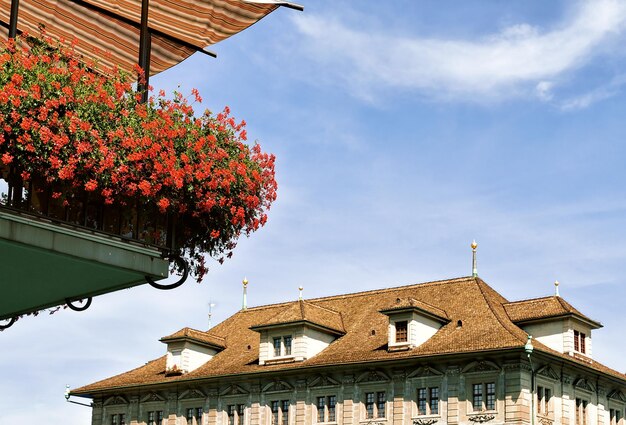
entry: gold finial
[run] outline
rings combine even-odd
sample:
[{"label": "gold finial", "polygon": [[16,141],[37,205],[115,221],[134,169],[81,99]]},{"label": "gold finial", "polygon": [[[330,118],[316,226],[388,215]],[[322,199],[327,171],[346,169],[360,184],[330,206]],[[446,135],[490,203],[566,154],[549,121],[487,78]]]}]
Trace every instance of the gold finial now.
[{"label": "gold finial", "polygon": [[243,281],[242,282],[244,286],[244,287],[248,285],[248,281],[247,278],[244,277]]},{"label": "gold finial", "polygon": [[303,286],[299,286],[299,300],[302,300],[303,299],[302,294],[303,288],[304,290]]},{"label": "gold finial", "polygon": [[559,284],[560,284],[558,280],[555,280],[554,284],[555,288],[555,294],[556,296],[560,296],[559,293]]},{"label": "gold finial", "polygon": [[471,243],[472,253],[472,277],[477,277],[478,275],[477,270],[476,251],[477,246],[478,246],[475,240]]}]

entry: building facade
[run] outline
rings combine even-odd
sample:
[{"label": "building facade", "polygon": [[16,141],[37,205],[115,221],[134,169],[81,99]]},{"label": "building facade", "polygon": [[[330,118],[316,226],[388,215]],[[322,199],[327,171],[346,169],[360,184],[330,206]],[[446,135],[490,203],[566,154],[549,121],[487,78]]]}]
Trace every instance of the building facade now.
[{"label": "building facade", "polygon": [[592,331],[602,326],[557,296],[509,302],[479,278],[469,277],[316,299],[296,301],[242,310],[206,332],[186,328],[161,339],[167,346],[166,355],[129,372],[73,390],[72,395],[93,398],[92,425],[365,425],[506,424],[622,425],[626,404],[626,375],[592,360]]}]

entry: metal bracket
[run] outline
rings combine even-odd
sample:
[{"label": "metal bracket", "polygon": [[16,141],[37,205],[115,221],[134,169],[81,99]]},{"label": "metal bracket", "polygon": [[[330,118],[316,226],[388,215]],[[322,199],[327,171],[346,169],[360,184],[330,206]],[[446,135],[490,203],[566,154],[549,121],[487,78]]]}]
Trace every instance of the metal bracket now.
[{"label": "metal bracket", "polygon": [[78,311],[83,311],[90,307],[90,306],[92,302],[92,297],[87,297],[84,305],[82,306],[77,306],[72,303],[75,301],[81,301],[82,299],[75,300],[65,299],[66,304],[71,310]]},{"label": "metal bracket", "polygon": [[174,261],[183,271],[182,277],[177,281],[171,284],[162,284],[156,283],[150,276],[145,276],[146,281],[153,287],[157,289],[163,290],[167,290],[174,289],[182,285],[186,280],[189,274],[189,267],[186,261],[181,257],[177,255],[171,254],[165,258],[167,258]]},{"label": "metal bracket", "polygon": [[2,331],[10,327],[15,323],[17,319],[14,317],[11,318],[7,320],[10,320],[5,324],[0,324],[0,331]]}]

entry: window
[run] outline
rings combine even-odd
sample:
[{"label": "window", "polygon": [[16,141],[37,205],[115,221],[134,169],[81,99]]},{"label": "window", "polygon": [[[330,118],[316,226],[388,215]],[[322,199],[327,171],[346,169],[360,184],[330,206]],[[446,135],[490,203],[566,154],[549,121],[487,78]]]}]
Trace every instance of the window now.
[{"label": "window", "polygon": [[407,342],[408,340],[408,322],[406,321],[397,321],[396,323],[395,321],[396,342],[398,343],[403,342]]},{"label": "window", "polygon": [[544,415],[550,415],[550,408],[549,404],[551,397],[551,389],[541,386],[537,386],[538,413]]},{"label": "window", "polygon": [[371,392],[365,393],[365,418],[368,419],[377,418],[381,418],[385,417],[386,398],[386,394],[383,390],[379,392]]},{"label": "window", "polygon": [[621,417],[621,410],[617,409],[609,409],[610,417],[610,425],[619,425]]},{"label": "window", "polygon": [[586,337],[585,333],[580,332],[576,330],[574,330],[574,351],[576,351],[585,354],[586,352]]},{"label": "window", "polygon": [[495,383],[492,382],[488,383],[478,383],[472,385],[472,406],[474,411],[495,410],[495,403],[496,399],[495,388]]},{"label": "window", "polygon": [[439,415],[439,387],[430,387],[428,388],[417,388],[417,399],[418,415]]},{"label": "window", "polygon": [[234,404],[232,405],[228,405],[227,407],[228,421],[228,425],[244,425],[244,419],[245,405],[241,404]]},{"label": "window", "polygon": [[336,395],[330,395],[328,396],[323,396],[317,397],[317,423],[330,422],[336,422]]},{"label": "window", "polygon": [[272,425],[288,425],[289,400],[277,400],[271,402],[272,420]]},{"label": "window", "polygon": [[202,407],[197,407],[193,408],[187,408],[187,425],[199,425],[202,423],[202,419],[203,409]]},{"label": "window", "polygon": [[119,413],[121,414],[112,414],[111,417],[111,425],[126,425],[125,414],[123,413]]},{"label": "window", "polygon": [[579,398],[576,398],[576,409],[575,413],[576,417],[576,424],[579,425],[586,425],[587,421],[586,417],[587,415],[587,401]]},{"label": "window", "polygon": [[148,422],[147,420],[148,425],[162,425],[163,419],[163,411],[149,411],[148,414]]},{"label": "window", "polygon": [[274,357],[286,356],[290,356],[292,353],[292,343],[293,339],[291,335],[287,335],[289,336],[275,337],[274,336],[273,340]]}]

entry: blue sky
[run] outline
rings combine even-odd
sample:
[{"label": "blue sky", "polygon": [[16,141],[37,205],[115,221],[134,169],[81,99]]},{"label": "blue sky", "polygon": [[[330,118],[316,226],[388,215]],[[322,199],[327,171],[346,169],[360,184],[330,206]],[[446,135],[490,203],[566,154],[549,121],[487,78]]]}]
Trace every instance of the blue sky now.
[{"label": "blue sky", "polygon": [[154,87],[187,92],[198,87],[205,101],[198,109],[230,106],[235,116],[248,121],[248,135],[277,156],[279,197],[270,212],[267,226],[238,244],[234,257],[223,265],[215,263],[202,284],[190,283],[166,293],[146,286],[98,297],[86,313],[63,311],[51,316],[27,318],[0,335],[0,422],[89,423],[89,408],[64,403],[64,385],[77,387],[133,368],[166,352],[159,338],[183,327],[207,328],[208,303],[213,302],[213,324],[233,314],[241,305],[241,279],[249,278],[249,304],[258,305],[296,299],[301,284],[306,298],[470,275],[472,238],[477,240],[479,276],[510,300],[552,295],[554,279],[561,281],[561,296],[606,327],[594,332],[594,358],[618,370],[625,371],[622,303],[626,293],[623,278],[626,274],[626,121],[624,117],[626,98],[626,3],[615,1],[486,1],[482,2],[303,0],[304,13],[282,8],[244,32],[212,48],[219,59],[197,55],[152,79]]}]

